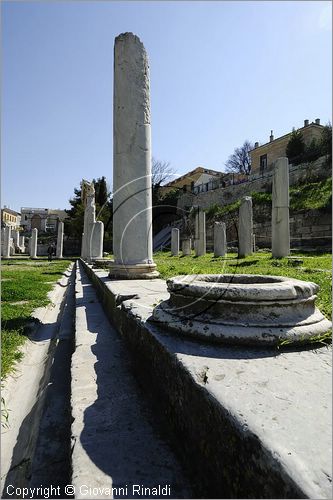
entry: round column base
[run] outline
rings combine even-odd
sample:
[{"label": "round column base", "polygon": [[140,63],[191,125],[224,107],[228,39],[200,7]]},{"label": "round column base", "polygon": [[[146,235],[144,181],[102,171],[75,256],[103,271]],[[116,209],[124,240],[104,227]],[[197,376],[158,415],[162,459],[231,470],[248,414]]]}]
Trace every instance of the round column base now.
[{"label": "round column base", "polygon": [[154,263],[147,264],[143,263],[133,264],[118,264],[112,261],[109,267],[109,277],[112,279],[129,279],[133,280],[138,279],[153,279],[159,277],[159,273],[156,269],[156,264]]}]

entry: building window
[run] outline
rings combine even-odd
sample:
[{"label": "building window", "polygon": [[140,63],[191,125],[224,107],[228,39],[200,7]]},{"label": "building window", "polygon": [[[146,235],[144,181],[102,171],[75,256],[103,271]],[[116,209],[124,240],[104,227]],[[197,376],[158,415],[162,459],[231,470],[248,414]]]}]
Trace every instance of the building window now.
[{"label": "building window", "polygon": [[267,167],[267,154],[263,155],[261,155],[260,158],[260,173],[263,173],[264,171]]}]

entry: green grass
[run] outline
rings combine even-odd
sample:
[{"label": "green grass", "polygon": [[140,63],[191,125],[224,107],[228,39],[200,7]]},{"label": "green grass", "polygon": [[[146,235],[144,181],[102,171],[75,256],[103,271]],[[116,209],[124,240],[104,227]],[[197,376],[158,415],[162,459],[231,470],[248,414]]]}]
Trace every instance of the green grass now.
[{"label": "green grass", "polygon": [[[315,182],[301,184],[290,188],[290,208],[293,210],[330,210],[332,206],[332,179],[331,177],[324,180]],[[237,202],[222,206],[216,203],[205,210],[208,218],[221,217],[238,210],[240,205],[239,199]],[[251,196],[253,201],[254,206],[259,205],[271,205],[272,201],[272,196],[271,192],[251,192]]]},{"label": "green grass", "polygon": [[331,254],[320,254],[311,255],[299,252],[296,254],[304,261],[299,266],[295,266],[288,258],[277,259],[273,259],[270,253],[259,252],[245,258],[238,259],[236,254],[228,254],[226,258],[215,258],[211,252],[201,257],[190,256],[182,257],[171,256],[170,252],[158,252],[154,254],[154,259],[162,278],[166,279],[173,276],[184,274],[216,274],[220,273],[255,274],[261,274],[283,276],[287,276],[306,281],[312,281],[316,283],[320,286],[316,303],[320,310],[327,318],[331,318],[331,281],[332,277],[331,268]]},{"label": "green grass", "polygon": [[[10,260],[2,261],[1,282],[2,301],[1,316],[2,321],[1,350],[1,355],[2,377],[6,376],[13,367],[15,362],[21,358],[22,354],[20,348],[27,338],[25,334],[25,328],[31,317],[31,313],[35,308],[47,305],[49,301],[46,294],[52,289],[54,283],[60,278],[71,262],[70,260],[57,260],[50,262],[41,259],[34,261],[27,259],[12,259]],[[25,303],[19,304],[14,304],[21,301]]]},{"label": "green grass", "polygon": [[205,211],[208,219],[216,216],[220,217],[239,210],[240,204],[240,200],[237,200],[237,201],[227,205],[221,206],[217,203],[211,206],[207,209]]},{"label": "green grass", "polygon": [[290,207],[295,210],[310,209],[325,210],[329,210],[332,205],[332,178],[328,178],[319,182],[308,183],[290,188]]}]

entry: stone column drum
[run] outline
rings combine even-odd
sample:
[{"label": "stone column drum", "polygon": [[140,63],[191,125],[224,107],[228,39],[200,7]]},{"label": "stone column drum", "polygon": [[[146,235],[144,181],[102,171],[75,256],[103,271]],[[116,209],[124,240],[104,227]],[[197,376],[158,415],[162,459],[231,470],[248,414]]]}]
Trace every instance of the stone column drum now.
[{"label": "stone column drum", "polygon": [[179,229],[175,228],[172,228],[171,235],[171,255],[174,256],[178,256],[179,254]]},{"label": "stone column drum", "polygon": [[96,221],[93,225],[92,229],[91,240],[91,258],[94,259],[102,259],[103,257],[103,247],[104,229],[104,225],[102,221]]},{"label": "stone column drum", "polygon": [[81,185],[82,198],[84,205],[85,209],[84,214],[84,228],[82,238],[81,257],[86,260],[90,261],[91,259],[92,233],[92,229],[96,219],[95,194],[94,184],[83,179]]},{"label": "stone column drum", "polygon": [[144,47],[139,38],[131,33],[120,34],[115,40],[114,55],[114,111],[113,174],[113,248],[114,260],[111,264],[109,276],[115,278],[131,279],[154,278],[158,276],[152,254],[152,200],[151,155],[150,88],[148,58]]},{"label": "stone column drum", "polygon": [[33,230],[32,228],[32,233],[30,247],[30,257],[34,259],[35,258],[37,258],[37,245],[38,231],[35,227]]},{"label": "stone column drum", "polygon": [[56,252],[56,258],[61,259],[63,258],[63,244],[64,228],[64,224],[63,222],[59,222],[58,225],[57,241]]},{"label": "stone column drum", "polygon": [[191,238],[187,238],[183,240],[182,245],[182,254],[185,256],[191,255]]},{"label": "stone column drum", "polygon": [[289,217],[289,171],[288,158],[282,157],[276,160],[273,173],[272,198],[272,256],[276,258],[284,257],[290,255],[290,240]]},{"label": "stone column drum", "polygon": [[227,252],[226,230],[226,226],[225,223],[219,222],[215,222],[214,225],[214,257],[225,256]]},{"label": "stone column drum", "polygon": [[239,257],[245,257],[253,253],[253,244],[252,240],[253,228],[252,202],[252,197],[246,196],[241,200],[241,204],[239,210],[239,230],[238,228],[239,246],[238,253]]},{"label": "stone column drum", "polygon": [[199,211],[198,211],[196,215],[195,228],[196,233],[195,250],[196,256],[201,256],[206,254],[206,231],[205,214],[206,213],[201,210]]},{"label": "stone column drum", "polygon": [[13,233],[14,246],[19,247],[20,247],[20,232],[16,230]]},{"label": "stone column drum", "polygon": [[5,227],[4,238],[3,257],[5,258],[9,258],[10,256],[10,251],[11,233],[11,227],[9,226]]}]

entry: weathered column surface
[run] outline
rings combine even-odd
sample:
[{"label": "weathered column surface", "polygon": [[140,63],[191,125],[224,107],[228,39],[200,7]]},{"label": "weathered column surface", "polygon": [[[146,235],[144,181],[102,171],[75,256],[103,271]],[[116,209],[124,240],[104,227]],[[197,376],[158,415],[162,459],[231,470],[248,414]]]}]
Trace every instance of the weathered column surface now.
[{"label": "weathered column surface", "polygon": [[196,256],[201,256],[206,254],[206,231],[205,212],[201,210],[196,213],[195,230],[196,234],[195,249]]},{"label": "weathered column surface", "polygon": [[18,230],[14,230],[16,231],[13,231],[13,234],[14,246],[20,247],[20,232]]},{"label": "weathered column surface", "polygon": [[239,246],[238,253],[239,257],[245,257],[253,253],[253,245],[252,241],[253,227],[252,202],[252,198],[247,196],[242,198],[241,203],[239,210]]},{"label": "weathered column surface", "polygon": [[182,241],[182,252],[184,256],[191,255],[191,238],[187,238]]},{"label": "weathered column surface", "polygon": [[84,228],[82,238],[81,257],[86,260],[90,261],[92,254],[92,229],[96,219],[95,195],[95,191],[94,187],[93,182],[89,182],[83,179],[81,183],[81,195],[84,207],[85,207],[84,216]]},{"label": "weathered column surface", "polygon": [[180,255],[179,254],[179,229],[177,228],[172,228],[171,235],[171,255],[176,256]]},{"label": "weathered column surface", "polygon": [[64,228],[64,224],[63,222],[59,222],[58,225],[57,241],[56,252],[56,258],[60,259],[63,258],[63,244]]},{"label": "weathered column surface", "polygon": [[32,258],[36,258],[37,256],[37,245],[38,231],[35,227],[34,229],[32,229],[31,241],[30,250],[30,257]]},{"label": "weathered column surface", "polygon": [[93,225],[92,229],[91,240],[91,258],[94,259],[102,259],[103,257],[103,247],[104,229],[104,225],[102,221],[96,221]]},{"label": "weathered column surface", "polygon": [[272,256],[276,258],[288,256],[290,253],[290,240],[289,217],[289,171],[288,158],[282,157],[276,160],[273,172],[272,199]]},{"label": "weathered column surface", "polygon": [[114,260],[110,267],[110,277],[129,279],[153,278],[158,276],[152,255],[152,207],[151,154],[150,97],[149,67],[147,55],[144,47],[139,38],[131,33],[120,34],[115,40],[114,55],[114,114],[113,199],[113,248]]},{"label": "weathered column surface", "polygon": [[226,227],[225,223],[219,222],[215,222],[214,225],[214,254],[216,257],[221,256],[225,256],[227,252],[226,228]]},{"label": "weathered column surface", "polygon": [[3,257],[5,258],[9,258],[10,256],[10,250],[11,232],[11,227],[9,226],[8,226],[5,228],[4,235]]}]

